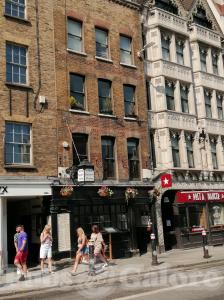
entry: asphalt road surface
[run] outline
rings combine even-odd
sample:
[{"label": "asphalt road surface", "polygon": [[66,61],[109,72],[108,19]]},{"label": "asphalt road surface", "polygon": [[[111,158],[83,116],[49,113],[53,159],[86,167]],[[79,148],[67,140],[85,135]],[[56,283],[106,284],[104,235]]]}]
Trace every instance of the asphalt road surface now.
[{"label": "asphalt road surface", "polygon": [[46,293],[35,293],[35,294],[6,297],[3,299],[37,300],[41,299],[48,300],[57,300],[61,299],[66,300],[87,300],[91,299],[104,300],[173,300],[224,300],[224,266],[216,263],[196,267],[182,268],[170,270],[162,270],[158,272],[149,273],[142,275],[120,279],[115,282],[105,282],[98,285],[92,280],[88,278],[86,284],[81,287],[77,288],[75,286],[69,287],[63,287],[57,290],[51,291],[50,290]]}]

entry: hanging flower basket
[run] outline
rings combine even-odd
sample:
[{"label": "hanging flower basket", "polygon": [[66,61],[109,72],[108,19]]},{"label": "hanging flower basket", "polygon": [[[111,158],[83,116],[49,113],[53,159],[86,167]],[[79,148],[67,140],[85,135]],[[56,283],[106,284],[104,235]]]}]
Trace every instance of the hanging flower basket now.
[{"label": "hanging flower basket", "polygon": [[137,194],[138,196],[138,190],[134,188],[130,187],[127,187],[125,193],[125,198],[128,205],[128,200],[136,197]]},{"label": "hanging flower basket", "polygon": [[101,186],[98,191],[97,193],[98,193],[100,197],[110,197],[115,193],[107,186]]},{"label": "hanging flower basket", "polygon": [[159,197],[162,191],[162,189],[160,185],[159,187],[155,187],[151,190],[148,191],[149,196],[158,197]]},{"label": "hanging flower basket", "polygon": [[73,190],[73,186],[65,186],[61,188],[60,192],[61,196],[66,197],[68,197],[72,195],[74,188]]}]

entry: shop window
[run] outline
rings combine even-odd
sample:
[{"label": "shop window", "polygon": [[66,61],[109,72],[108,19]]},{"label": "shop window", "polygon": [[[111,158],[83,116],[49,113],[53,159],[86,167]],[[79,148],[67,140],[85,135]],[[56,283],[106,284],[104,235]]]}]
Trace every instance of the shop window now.
[{"label": "shop window", "polygon": [[77,21],[70,19],[68,19],[67,22],[67,36],[68,42],[67,40],[68,46],[67,44],[68,49],[78,52],[83,52],[83,48],[82,29],[82,22]]},{"label": "shop window", "polygon": [[7,122],[5,126],[5,163],[8,164],[31,164],[31,125],[29,124],[21,123]]},{"label": "shop window", "polygon": [[25,8],[26,10],[25,1],[27,0],[6,0],[5,3],[5,13],[10,16],[19,18],[24,19],[25,19]]},{"label": "shop window", "polygon": [[170,61],[170,46],[171,40],[169,35],[165,33],[161,32],[161,36],[162,52],[162,56],[164,60]]},{"label": "shop window", "polygon": [[97,28],[95,29],[96,45],[96,55],[97,57],[101,57],[107,59],[109,58],[108,47],[108,32],[107,30],[99,29],[101,28]]},{"label": "shop window", "polygon": [[179,224],[178,224],[182,231],[183,232],[187,231],[186,230],[188,231],[188,226],[189,228],[188,224],[187,213],[187,209],[185,205],[180,205],[179,208]]},{"label": "shop window", "polygon": [[113,114],[112,107],[111,88],[111,81],[100,79],[98,81],[98,86],[99,104],[99,109],[100,113],[107,114]]},{"label": "shop window", "polygon": [[212,118],[212,113],[211,102],[211,98],[212,96],[210,91],[206,90],[204,90],[204,97],[205,103],[206,117],[211,118]]},{"label": "shop window", "polygon": [[187,134],[185,135],[186,147],[187,152],[188,164],[189,168],[194,168],[194,159],[193,142],[193,135],[189,134]]},{"label": "shop window", "polygon": [[217,75],[219,74],[218,69],[218,53],[214,51],[212,51],[212,62],[213,72],[216,76]]},{"label": "shop window", "polygon": [[70,101],[71,109],[82,110],[86,109],[85,108],[85,77],[81,75],[77,74],[70,74],[70,95],[72,100]]},{"label": "shop window", "polygon": [[140,175],[139,156],[139,141],[140,140],[131,138],[127,140],[128,159],[129,169],[129,180],[133,180],[135,179],[139,180],[140,179]]},{"label": "shop window", "polygon": [[177,38],[176,43],[176,53],[177,63],[181,65],[184,65],[184,41],[179,39],[179,41]]},{"label": "shop window", "polygon": [[124,98],[125,112],[125,117],[136,117],[136,109],[135,92],[135,86],[129,85],[123,85]]},{"label": "shop window", "polygon": [[208,228],[207,224],[206,213],[206,206],[204,205],[193,205],[188,207],[189,223],[189,227],[190,227],[192,232],[196,232],[202,230],[203,228],[207,229]]},{"label": "shop window", "polygon": [[133,64],[132,53],[132,39],[129,37],[125,37],[127,36],[120,35],[120,62],[128,65],[132,65]]},{"label": "shop window", "polygon": [[210,137],[210,143],[211,151],[212,161],[213,169],[218,169],[217,153],[217,147],[216,149],[217,141],[215,137]]},{"label": "shop window", "polygon": [[175,111],[175,107],[174,90],[174,83],[169,81],[166,81],[165,85],[166,99],[167,105],[167,109],[170,110]]},{"label": "shop window", "polygon": [[115,177],[115,167],[114,148],[114,138],[108,137],[103,137],[101,141],[102,149],[103,170],[103,179],[114,179]]},{"label": "shop window", "polygon": [[218,93],[216,97],[217,101],[217,105],[218,117],[221,121],[222,120],[224,119],[223,110],[223,95],[219,94]]},{"label": "shop window", "polygon": [[175,167],[180,167],[180,162],[179,145],[179,134],[175,132],[173,133],[171,133],[171,145],[172,149],[173,165]]},{"label": "shop window", "polygon": [[210,226],[217,228],[217,227],[224,226],[224,205],[222,204],[215,203],[213,204],[209,204],[209,216]]},{"label": "shop window", "polygon": [[181,84],[180,87],[181,100],[181,104],[182,112],[185,113],[189,113],[189,106],[188,102],[189,92],[189,88],[186,86]]},{"label": "shop window", "polygon": [[74,144],[73,147],[73,164],[76,166],[78,166],[83,160],[88,159],[88,135],[84,134],[75,133],[72,135]]},{"label": "shop window", "polygon": [[201,67],[201,71],[206,72],[207,72],[207,66],[206,62],[207,56],[207,50],[201,47],[200,48],[199,50],[200,54],[200,59]]}]

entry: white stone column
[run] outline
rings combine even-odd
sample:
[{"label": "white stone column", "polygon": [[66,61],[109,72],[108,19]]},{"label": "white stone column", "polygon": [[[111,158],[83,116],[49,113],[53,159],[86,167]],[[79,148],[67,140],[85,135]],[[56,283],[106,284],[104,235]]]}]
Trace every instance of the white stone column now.
[{"label": "white stone column", "polygon": [[201,146],[202,146],[199,138],[199,132],[198,132],[194,134],[196,135],[195,136],[193,144],[194,158],[194,164],[196,169],[203,169],[202,159]]},{"label": "white stone column", "polygon": [[0,252],[1,255],[0,260],[0,270],[1,272],[5,270],[7,266],[8,259],[7,250],[7,224],[6,201],[7,200],[2,197],[0,197]]},{"label": "white stone column", "polygon": [[190,48],[189,39],[186,39],[184,45],[184,65],[190,67],[191,67],[191,61],[190,57],[191,59]]},{"label": "white stone column", "polygon": [[181,104],[181,100],[180,87],[180,83],[178,79],[175,83],[174,97],[175,107],[175,111],[180,112],[182,111]]},{"label": "white stone column", "polygon": [[218,137],[216,148],[217,150],[217,156],[218,166],[219,170],[224,170],[224,153],[223,144],[221,138],[221,136]]},{"label": "white stone column", "polygon": [[186,143],[184,130],[182,130],[180,136],[179,144],[180,156],[180,160],[181,166],[182,168],[186,168],[187,170],[188,166],[187,151],[186,147]]},{"label": "white stone column", "polygon": [[206,60],[207,72],[209,73],[213,73],[212,58],[211,48],[208,48],[207,53]]},{"label": "white stone column", "polygon": [[213,170],[213,165],[212,161],[211,148],[209,136],[207,138],[207,142],[205,143],[206,147],[207,160],[208,168],[209,170]]},{"label": "white stone column", "polygon": [[163,231],[162,213],[161,206],[161,201],[162,195],[160,195],[157,199],[155,206],[156,210],[156,217],[157,227],[158,239],[159,251],[161,252],[165,252],[164,234]]},{"label": "white stone column", "polygon": [[218,58],[218,68],[219,76],[224,76],[224,64],[223,59],[222,52],[220,52]]},{"label": "white stone column", "polygon": [[171,62],[175,62],[176,64],[176,47],[175,36],[173,33],[171,37],[170,48],[170,58]]},{"label": "white stone column", "polygon": [[155,130],[154,139],[155,148],[156,160],[156,164],[158,169],[160,169],[162,167],[161,158],[161,154],[160,141],[159,137],[158,130]]},{"label": "white stone column", "polygon": [[217,119],[218,117],[217,104],[216,95],[216,91],[214,90],[212,91],[211,104],[212,118],[213,118]]},{"label": "white stone column", "polygon": [[195,110],[196,105],[194,93],[194,89],[193,84],[190,84],[189,86],[188,99],[189,113],[192,114],[196,114],[196,108]]}]

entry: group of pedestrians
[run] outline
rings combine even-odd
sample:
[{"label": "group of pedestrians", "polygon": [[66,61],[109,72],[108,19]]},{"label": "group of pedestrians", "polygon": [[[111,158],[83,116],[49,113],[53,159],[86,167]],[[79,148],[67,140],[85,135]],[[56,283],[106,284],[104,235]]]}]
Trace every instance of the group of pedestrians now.
[{"label": "group of pedestrians", "polygon": [[[77,236],[77,240],[78,250],[77,250],[73,267],[71,273],[72,276],[76,275],[77,269],[79,264],[84,260],[89,264],[89,243],[90,241],[94,246],[94,258],[95,262],[98,258],[103,264],[103,268],[107,267],[108,265],[107,259],[105,255],[105,249],[106,247],[102,236],[97,225],[92,225],[92,233],[89,241],[88,240],[86,235],[84,231],[81,227],[76,230]],[[25,281],[27,274],[27,268],[28,246],[28,237],[23,225],[16,225],[16,233],[14,236],[14,243],[16,251],[16,255],[14,261],[14,263],[17,268],[17,273],[20,274],[19,281]],[[40,253],[39,257],[40,259],[41,275],[45,274],[44,273],[44,264],[46,257],[48,260],[48,265],[49,273],[52,274],[54,273],[52,269],[52,241],[51,226],[46,224],[40,236]]]}]

